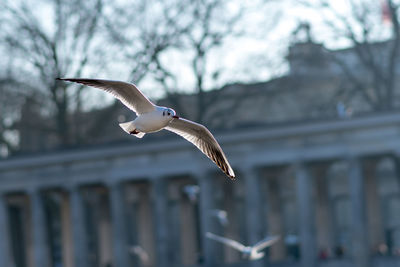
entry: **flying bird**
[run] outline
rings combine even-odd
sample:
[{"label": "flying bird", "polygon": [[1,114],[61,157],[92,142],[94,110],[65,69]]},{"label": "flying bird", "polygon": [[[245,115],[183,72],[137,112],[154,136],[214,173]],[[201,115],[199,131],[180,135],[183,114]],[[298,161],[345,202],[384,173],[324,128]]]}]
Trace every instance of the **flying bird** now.
[{"label": "flying bird", "polygon": [[68,81],[82,84],[98,88],[112,94],[116,98],[121,101],[124,105],[136,113],[137,117],[132,121],[119,124],[122,129],[129,134],[141,138],[147,133],[157,132],[163,129],[176,133],[195,145],[199,149],[219,167],[229,178],[234,179],[235,174],[219,144],[211,133],[205,126],[177,116],[175,111],[171,108],[158,106],[154,104],[133,84],[125,82],[99,79],[71,78],[57,78],[56,80]]},{"label": "flying bird", "polygon": [[186,195],[189,198],[190,202],[194,203],[196,202],[198,198],[198,194],[200,193],[200,186],[196,185],[186,185],[183,187],[183,191]]},{"label": "flying bird", "polygon": [[222,226],[227,226],[229,223],[227,210],[215,209],[211,211],[212,216],[214,216],[219,222]]},{"label": "flying bird", "polygon": [[265,253],[260,251],[272,245],[279,240],[278,236],[267,237],[259,242],[252,246],[245,246],[242,244],[234,240],[216,235],[212,233],[208,232],[207,231],[206,236],[207,238],[220,242],[237,250],[241,252],[243,256],[243,258],[245,258],[249,260],[256,260],[260,259],[264,257]]},{"label": "flying bird", "polygon": [[139,259],[143,265],[148,265],[150,259],[148,254],[142,247],[138,245],[134,245],[129,248],[129,252],[136,255]]}]

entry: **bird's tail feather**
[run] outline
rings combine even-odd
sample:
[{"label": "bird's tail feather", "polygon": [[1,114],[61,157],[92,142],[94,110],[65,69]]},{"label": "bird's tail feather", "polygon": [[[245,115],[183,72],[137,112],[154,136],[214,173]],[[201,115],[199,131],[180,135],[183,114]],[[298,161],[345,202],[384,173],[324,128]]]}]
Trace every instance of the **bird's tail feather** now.
[{"label": "bird's tail feather", "polygon": [[133,135],[137,137],[137,138],[141,138],[146,134],[142,132],[138,132],[136,129],[136,127],[133,121],[128,121],[130,122],[120,123],[119,125],[124,131],[131,135]]}]

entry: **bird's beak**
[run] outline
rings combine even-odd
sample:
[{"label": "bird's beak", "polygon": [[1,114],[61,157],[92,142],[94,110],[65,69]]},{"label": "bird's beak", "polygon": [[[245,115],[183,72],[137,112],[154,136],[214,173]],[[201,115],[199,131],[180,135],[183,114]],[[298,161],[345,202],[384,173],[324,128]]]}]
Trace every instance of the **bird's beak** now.
[{"label": "bird's beak", "polygon": [[175,116],[171,116],[174,117],[172,118],[179,119],[179,116],[173,115]]}]

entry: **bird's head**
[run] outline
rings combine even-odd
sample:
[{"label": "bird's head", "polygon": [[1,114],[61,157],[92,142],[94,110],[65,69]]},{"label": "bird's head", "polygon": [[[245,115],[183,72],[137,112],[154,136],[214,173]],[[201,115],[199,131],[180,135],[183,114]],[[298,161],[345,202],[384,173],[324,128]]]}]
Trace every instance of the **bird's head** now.
[{"label": "bird's head", "polygon": [[165,108],[167,107],[163,108],[162,113],[163,116],[169,118],[174,118],[178,119],[180,117],[176,116],[176,114],[175,110],[174,110],[170,108]]}]

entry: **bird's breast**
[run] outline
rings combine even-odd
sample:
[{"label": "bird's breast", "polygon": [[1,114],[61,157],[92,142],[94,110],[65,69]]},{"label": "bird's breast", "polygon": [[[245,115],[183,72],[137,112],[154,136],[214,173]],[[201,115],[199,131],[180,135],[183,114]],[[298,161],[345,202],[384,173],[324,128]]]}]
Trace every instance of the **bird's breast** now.
[{"label": "bird's breast", "polygon": [[168,125],[169,121],[164,117],[157,113],[153,112],[152,113],[148,113],[142,114],[134,120],[134,123],[137,129],[141,132],[149,133],[150,132],[155,132],[159,131]]}]

